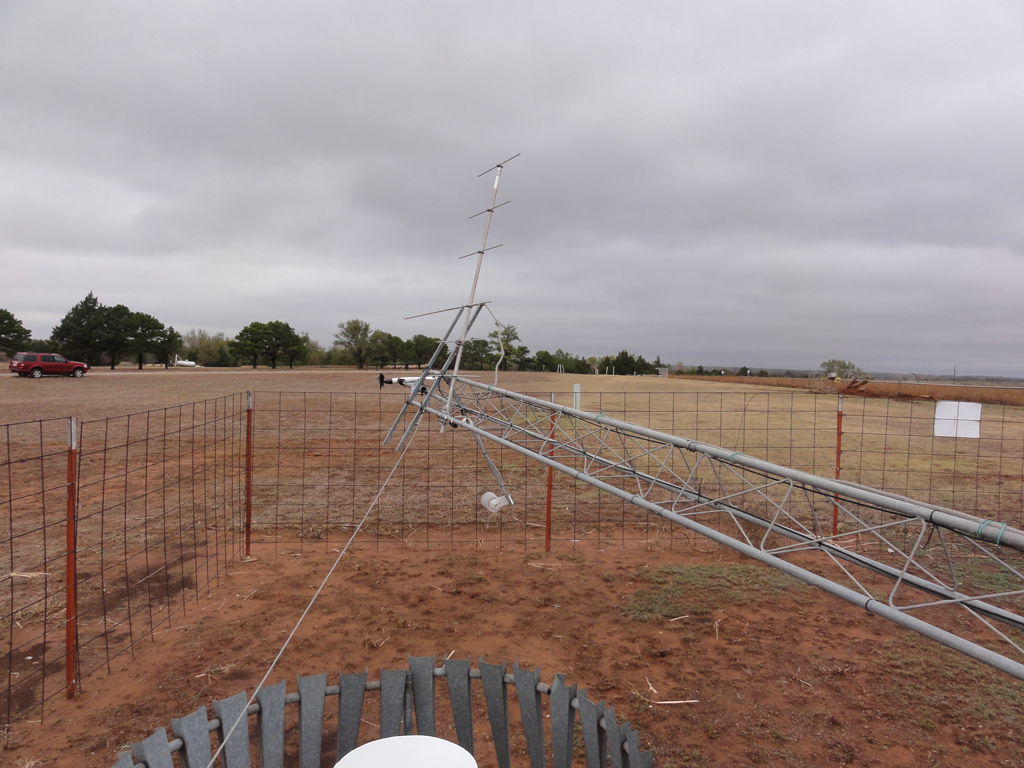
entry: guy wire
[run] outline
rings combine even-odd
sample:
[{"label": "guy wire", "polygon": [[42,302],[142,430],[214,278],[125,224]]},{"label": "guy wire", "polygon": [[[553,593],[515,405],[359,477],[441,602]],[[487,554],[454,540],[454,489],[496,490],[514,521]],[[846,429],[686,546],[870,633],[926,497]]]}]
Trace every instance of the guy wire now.
[{"label": "guy wire", "polygon": [[402,462],[418,430],[418,421],[413,432],[394,465],[347,542],[332,565],[288,636],[263,677],[254,690],[246,705],[224,736],[206,768],[212,768],[237,726],[248,717],[248,707],[252,705],[257,695],[275,668],[301,624],[309,612],[335,570],[383,493],[395,472]]}]

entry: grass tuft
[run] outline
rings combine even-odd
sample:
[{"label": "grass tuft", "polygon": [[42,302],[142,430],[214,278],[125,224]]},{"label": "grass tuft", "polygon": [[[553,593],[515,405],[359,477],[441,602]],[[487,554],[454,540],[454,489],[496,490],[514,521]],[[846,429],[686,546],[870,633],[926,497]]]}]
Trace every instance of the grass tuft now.
[{"label": "grass tuft", "polygon": [[636,621],[650,621],[662,618],[672,618],[683,615],[706,615],[722,604],[746,605],[753,599],[765,598],[785,591],[803,589],[804,585],[794,578],[773,569],[745,564],[711,565],[666,565],[650,573],[651,588],[638,590],[622,609],[625,616]]}]

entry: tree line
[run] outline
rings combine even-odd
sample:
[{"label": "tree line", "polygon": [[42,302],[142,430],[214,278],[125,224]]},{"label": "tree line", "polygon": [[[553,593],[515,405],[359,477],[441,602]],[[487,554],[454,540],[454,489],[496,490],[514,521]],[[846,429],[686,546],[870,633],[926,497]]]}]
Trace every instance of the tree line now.
[{"label": "tree line", "polygon": [[10,355],[29,346],[35,351],[60,353],[71,359],[84,362],[93,368],[104,358],[109,360],[112,368],[122,360],[135,360],[141,369],[147,357],[167,365],[181,346],[181,337],[173,327],[167,326],[151,315],[131,310],[123,304],[104,306],[91,291],[65,315],[47,340],[33,339],[20,320],[7,310],[0,308],[0,349]]},{"label": "tree line", "polygon": [[[531,356],[529,349],[522,344],[516,326],[508,325],[490,332],[486,339],[469,339],[463,346],[460,368],[464,370],[493,370],[496,366],[503,370],[563,372],[581,374],[594,374],[597,359],[574,356],[560,349],[552,353],[542,350]],[[372,330],[367,322],[357,319],[339,323],[333,349],[351,364],[359,368],[370,366],[381,368],[394,367],[421,367],[427,364],[441,343],[441,339],[417,334],[407,341],[382,330]],[[446,343],[439,352],[435,367],[441,365],[450,355],[450,349]]]},{"label": "tree line", "polygon": [[[359,318],[338,323],[331,348],[325,347],[305,333],[297,334],[286,323],[255,323],[245,326],[233,340],[222,333],[211,334],[201,328],[184,332],[180,357],[206,367],[268,364],[274,368],[279,360],[287,360],[289,364],[385,369],[390,368],[423,368],[441,347],[433,365],[440,366],[448,357],[452,348],[436,337],[418,334],[406,339],[383,330],[371,328],[369,323]],[[541,351],[531,356],[527,347],[521,345],[517,329],[512,325],[493,332],[486,339],[473,339],[466,342],[460,364],[463,370],[492,370],[500,363],[501,370],[550,371],[587,374],[593,373],[598,360],[574,356],[559,349],[554,352]]]},{"label": "tree line", "polygon": [[[257,366],[263,364],[276,368],[278,364],[388,368],[419,368],[428,364],[442,342],[439,338],[418,334],[408,339],[374,328],[360,318],[340,322],[329,349],[282,321],[254,322],[243,327],[234,338],[197,328],[181,333],[148,314],[132,310],[124,305],[106,306],[91,292],[62,318],[48,339],[36,339],[11,312],[0,308],[0,349],[10,355],[25,349],[56,352],[94,366],[103,363],[113,367],[129,358],[141,368],[146,361],[171,366],[176,356],[205,367]],[[653,375],[662,364],[658,358],[652,363],[623,349],[615,356],[582,358],[560,350],[531,352],[521,341],[516,327],[509,325],[494,330],[484,339],[469,339],[463,347],[460,365],[465,371],[490,369],[561,372],[578,374],[613,373],[620,375]],[[451,348],[443,344],[434,365],[439,366],[448,358]]]}]

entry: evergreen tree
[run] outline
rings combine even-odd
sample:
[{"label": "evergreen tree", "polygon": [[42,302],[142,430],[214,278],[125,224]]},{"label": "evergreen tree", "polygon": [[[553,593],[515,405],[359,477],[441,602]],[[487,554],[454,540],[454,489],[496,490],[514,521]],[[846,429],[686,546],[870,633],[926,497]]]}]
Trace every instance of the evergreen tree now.
[{"label": "evergreen tree", "polygon": [[408,365],[414,358],[413,354],[410,350],[411,342],[407,342],[395,335],[391,334],[385,334],[380,340],[380,354],[382,362],[382,367],[390,364],[397,367],[400,364]]},{"label": "evergreen tree", "polygon": [[130,345],[130,352],[136,357],[139,370],[143,369],[144,357],[147,353],[157,355],[167,333],[166,327],[156,318],[145,313],[134,312],[130,319],[131,332]]},{"label": "evergreen tree", "polygon": [[307,344],[308,334],[300,335],[293,330],[290,325],[285,324],[288,332],[284,335],[281,351],[283,356],[288,360],[289,368],[293,368],[295,363],[307,360],[309,352]]},{"label": "evergreen tree", "polygon": [[482,369],[490,363],[491,358],[489,345],[486,340],[478,339],[466,340],[463,351],[463,367],[467,369]]},{"label": "evergreen tree", "polygon": [[518,345],[514,342],[520,341],[517,329],[514,325],[507,325],[488,333],[489,346],[493,359],[497,359],[504,353],[504,358],[500,363],[502,370],[522,370],[529,355],[529,349],[525,346]]},{"label": "evergreen tree", "polygon": [[234,354],[241,359],[251,360],[253,369],[257,367],[259,357],[263,354],[267,346],[270,333],[266,323],[255,322],[249,324],[239,332],[233,341],[229,342],[229,346]]},{"label": "evergreen tree", "polygon": [[621,350],[615,358],[608,356],[601,359],[598,370],[602,373],[614,371],[615,375],[648,375],[657,373],[657,369],[642,356],[634,356],[626,350]]},{"label": "evergreen tree", "polygon": [[558,363],[553,355],[545,349],[537,352],[533,359],[533,365],[536,370],[541,371],[556,371]]},{"label": "evergreen tree", "polygon": [[0,309],[0,350],[11,356],[25,348],[31,338],[31,334],[17,318],[9,311],[5,309]]},{"label": "evergreen tree", "polygon": [[[421,367],[427,364],[440,343],[440,339],[426,336],[422,334],[417,334],[412,337],[411,342],[411,349],[416,365]],[[443,363],[443,358],[437,361],[438,366]]]},{"label": "evergreen tree", "polygon": [[102,321],[99,329],[100,337],[99,343],[103,351],[107,352],[110,357],[110,366],[113,371],[122,356],[132,347],[134,330],[134,313],[126,306],[121,303],[112,307],[106,307],[101,310]]},{"label": "evergreen tree", "polygon": [[276,369],[276,360],[283,355],[289,362],[289,368],[293,367],[294,361],[302,358],[305,352],[305,346],[302,339],[289,324],[281,321],[273,321],[266,324],[267,334],[263,354],[271,361],[271,367]]},{"label": "evergreen tree", "polygon": [[165,368],[169,367],[171,363],[171,358],[175,356],[181,348],[182,344],[182,337],[172,326],[168,326],[165,331],[162,338],[157,344],[155,350],[158,360],[164,364]]},{"label": "evergreen tree", "polygon": [[389,334],[380,330],[374,330],[369,336],[369,338],[366,349],[366,362],[376,361],[376,365],[381,368],[385,366],[388,358],[388,349],[387,345]]},{"label": "evergreen tree", "polygon": [[92,367],[103,350],[103,339],[104,308],[91,291],[85,298],[74,306],[64,317],[58,326],[53,329],[50,340],[60,348],[67,357],[81,360]]}]

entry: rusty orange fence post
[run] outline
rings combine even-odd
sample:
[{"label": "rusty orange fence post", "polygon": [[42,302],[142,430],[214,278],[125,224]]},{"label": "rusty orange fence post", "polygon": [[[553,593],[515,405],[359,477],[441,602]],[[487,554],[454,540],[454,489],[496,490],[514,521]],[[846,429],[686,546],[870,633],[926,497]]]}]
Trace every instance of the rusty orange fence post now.
[{"label": "rusty orange fence post", "polygon": [[254,413],[253,404],[253,393],[250,389],[247,393],[246,453],[245,462],[245,537],[244,554],[247,559],[250,555],[251,535],[252,498],[253,458],[253,417]]},{"label": "rusty orange fence post", "polygon": [[77,638],[76,577],[76,545],[77,479],[77,428],[75,416],[69,418],[69,435],[67,457],[67,474],[66,563],[66,614],[65,618],[66,642],[65,664],[66,670],[66,697],[73,700],[76,694]]},{"label": "rusty orange fence post", "polygon": [[[840,479],[841,467],[842,441],[843,403],[843,394],[838,395],[837,412],[837,423],[835,471],[835,479]],[[838,495],[834,497],[833,513],[832,536],[838,536]]]}]

